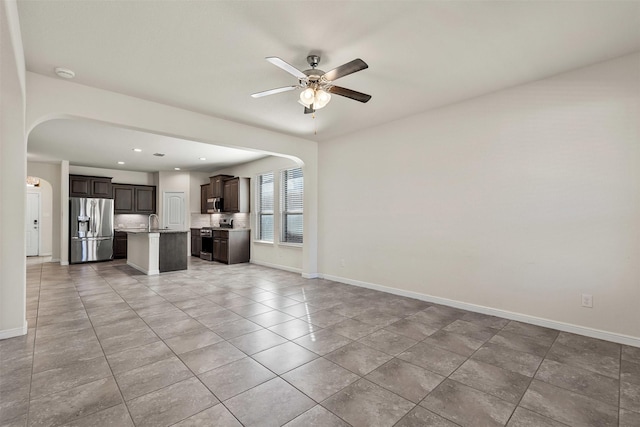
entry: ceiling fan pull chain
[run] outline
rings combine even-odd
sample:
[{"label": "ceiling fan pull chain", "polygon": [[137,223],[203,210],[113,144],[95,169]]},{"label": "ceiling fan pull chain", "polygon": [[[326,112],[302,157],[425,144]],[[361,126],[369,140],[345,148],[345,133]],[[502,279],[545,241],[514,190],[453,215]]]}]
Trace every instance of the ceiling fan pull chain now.
[{"label": "ceiling fan pull chain", "polygon": [[313,112],[312,115],[312,117],[314,125],[314,135],[317,135],[317,123],[315,121],[315,112]]}]

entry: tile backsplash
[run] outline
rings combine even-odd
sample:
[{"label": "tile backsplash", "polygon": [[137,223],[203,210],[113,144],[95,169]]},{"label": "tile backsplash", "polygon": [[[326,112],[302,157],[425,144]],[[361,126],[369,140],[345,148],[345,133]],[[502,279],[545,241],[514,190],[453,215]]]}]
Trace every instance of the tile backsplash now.
[{"label": "tile backsplash", "polygon": [[[131,228],[143,228],[148,226],[148,215],[128,214],[115,214],[114,217],[114,226],[116,229]],[[155,224],[155,218],[154,220],[154,226]]]},{"label": "tile backsplash", "polygon": [[250,213],[222,214],[213,214],[212,215],[191,213],[191,228],[214,227],[220,226],[219,225],[221,218],[233,219],[234,223],[234,228],[250,228]]},{"label": "tile backsplash", "polygon": [[190,228],[195,228],[210,227],[211,225],[211,215],[204,214],[200,214],[192,213],[190,217],[191,221],[190,222]]},{"label": "tile backsplash", "polygon": [[[234,228],[250,228],[250,213],[224,214],[200,214],[192,213],[190,216],[190,228],[214,227],[219,226],[221,218],[233,219],[234,223]],[[143,228],[148,226],[148,215],[119,214],[114,216],[114,226],[116,229],[139,228]],[[154,226],[156,226],[154,218]]]}]

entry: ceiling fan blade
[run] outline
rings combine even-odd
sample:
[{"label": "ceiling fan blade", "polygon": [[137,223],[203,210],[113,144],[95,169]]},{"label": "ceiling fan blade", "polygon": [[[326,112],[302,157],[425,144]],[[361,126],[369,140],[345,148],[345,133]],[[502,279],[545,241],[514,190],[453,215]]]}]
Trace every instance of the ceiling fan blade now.
[{"label": "ceiling fan blade", "polygon": [[285,87],[277,88],[260,92],[251,94],[251,97],[256,98],[262,97],[274,94],[293,90],[297,88],[297,86],[289,86]]},{"label": "ceiling fan blade", "polygon": [[359,71],[366,69],[368,66],[364,61],[358,58],[325,73],[323,77],[329,81],[333,81],[345,76],[353,73]]},{"label": "ceiling fan blade", "polygon": [[278,67],[291,74],[299,79],[304,79],[307,77],[304,73],[293,66],[278,57],[266,57],[265,59],[274,65]]},{"label": "ceiling fan blade", "polygon": [[304,114],[310,114],[315,112],[315,109],[306,107],[304,109]]},{"label": "ceiling fan blade", "polygon": [[364,103],[368,102],[371,99],[371,95],[366,94],[348,89],[343,87],[335,86],[331,86],[327,91],[333,94],[342,96]]}]

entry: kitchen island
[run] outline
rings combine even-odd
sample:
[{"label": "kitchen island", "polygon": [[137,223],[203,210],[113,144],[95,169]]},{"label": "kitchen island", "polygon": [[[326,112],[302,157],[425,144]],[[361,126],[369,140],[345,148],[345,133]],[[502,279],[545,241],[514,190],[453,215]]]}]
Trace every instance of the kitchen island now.
[{"label": "kitchen island", "polygon": [[142,229],[136,229],[134,230],[126,230],[127,234],[127,265],[128,265],[148,275],[155,275],[164,272],[183,270],[187,270],[187,231],[160,229],[154,229],[150,230]]}]

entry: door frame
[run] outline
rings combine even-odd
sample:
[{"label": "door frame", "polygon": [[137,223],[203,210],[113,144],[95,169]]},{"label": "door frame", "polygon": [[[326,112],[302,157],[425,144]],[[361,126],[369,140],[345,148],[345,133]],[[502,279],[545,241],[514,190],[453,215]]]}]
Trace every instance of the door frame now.
[{"label": "door frame", "polygon": [[[27,200],[31,195],[35,195],[37,199],[37,207],[36,211],[38,228],[37,232],[37,236],[36,253],[32,255],[27,254],[27,256],[40,256],[41,236],[41,195],[39,191],[31,191],[27,190]],[[32,212],[30,212],[28,199],[27,201],[26,212],[26,227],[28,227],[32,225],[30,222]],[[25,227],[25,240],[26,238],[26,229]]]}]

